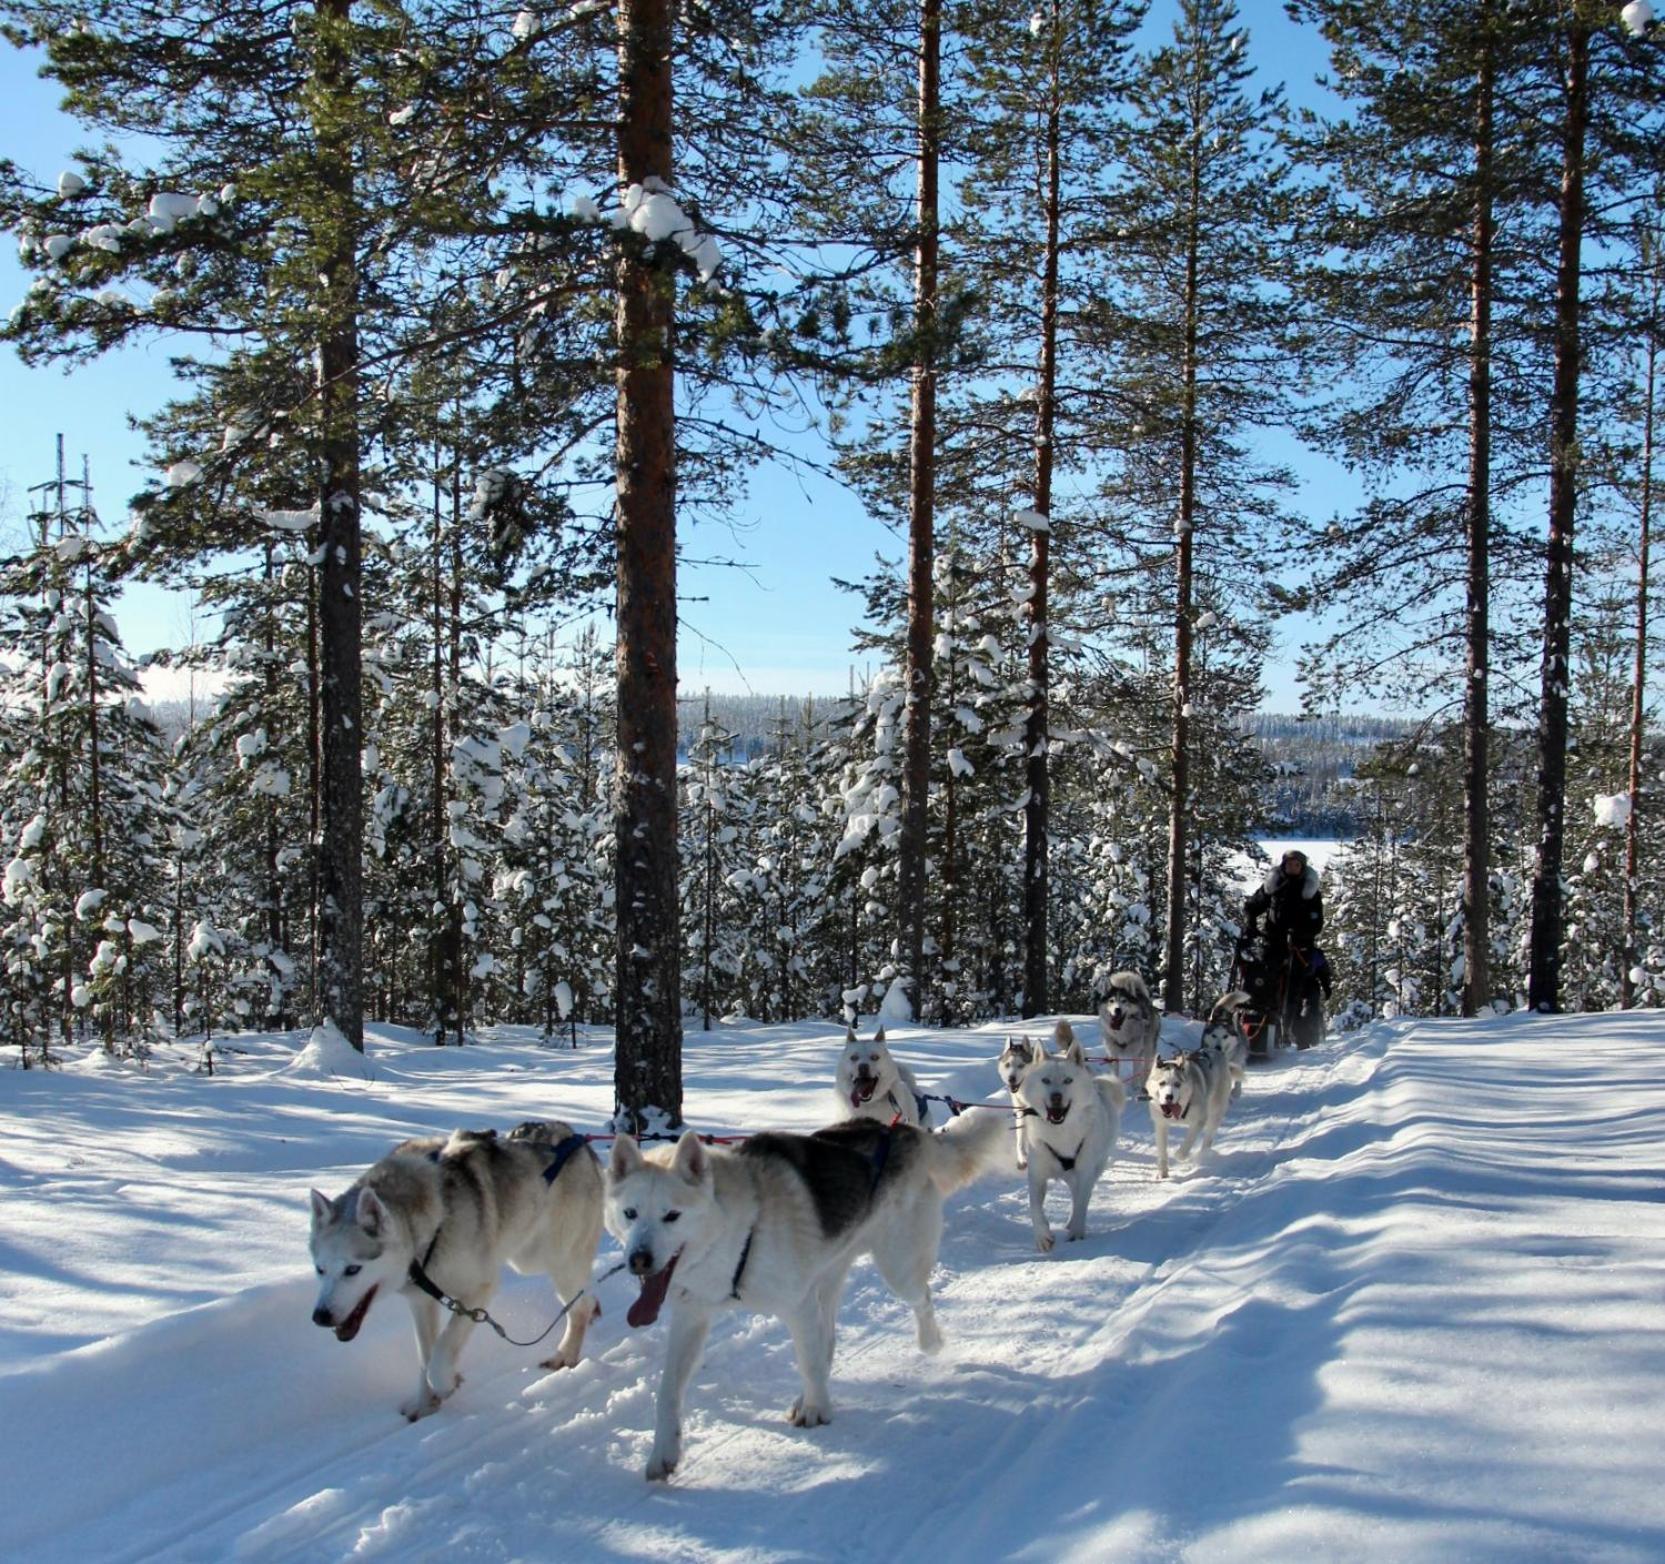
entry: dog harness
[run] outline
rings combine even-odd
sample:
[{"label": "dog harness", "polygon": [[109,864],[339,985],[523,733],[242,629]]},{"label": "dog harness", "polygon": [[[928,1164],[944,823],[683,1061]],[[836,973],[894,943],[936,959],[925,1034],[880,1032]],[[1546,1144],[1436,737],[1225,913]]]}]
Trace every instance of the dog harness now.
[{"label": "dog harness", "polygon": [[741,1282],[755,1234],[755,1227],[749,1231],[742,1249],[731,1283],[731,1300],[740,1301]]},{"label": "dog harness", "polygon": [[543,1176],[546,1185],[552,1186],[573,1154],[587,1144],[587,1137],[574,1131],[554,1146],[551,1161],[544,1171]]},{"label": "dog harness", "polygon": [[1075,1152],[1067,1158],[1052,1148],[1047,1148],[1066,1172],[1073,1171],[1077,1161],[1084,1147],[1086,1136],[1084,1135]]}]

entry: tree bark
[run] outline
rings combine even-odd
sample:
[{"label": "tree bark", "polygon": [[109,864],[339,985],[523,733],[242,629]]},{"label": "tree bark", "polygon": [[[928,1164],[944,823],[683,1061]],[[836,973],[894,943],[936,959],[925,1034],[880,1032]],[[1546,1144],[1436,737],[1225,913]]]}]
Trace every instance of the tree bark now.
[{"label": "tree bark", "polygon": [[1201,147],[1192,138],[1184,281],[1185,336],[1183,345],[1179,511],[1176,526],[1174,632],[1175,659],[1172,698],[1166,943],[1162,1008],[1171,1014],[1185,1009],[1184,976],[1185,890],[1190,818],[1190,695],[1193,628],[1193,543],[1196,514],[1196,478],[1198,443],[1197,391],[1199,340],[1200,165]]},{"label": "tree bark", "polygon": [[[1024,890],[1025,968],[1022,1014],[1027,1019],[1050,1009],[1048,959],[1050,784],[1049,745],[1050,531],[1036,528],[1032,534],[1029,579],[1028,712],[1025,737],[1026,752],[1025,857]],[[1061,115],[1056,46],[1053,52],[1045,150],[1046,183],[1041,335],[1035,442],[1034,510],[1051,526],[1056,400],[1060,230],[1061,226]]]},{"label": "tree bark", "polygon": [[[674,300],[672,275],[649,264],[640,247],[626,243],[618,259],[617,474],[617,783],[615,803],[617,919],[615,1092],[623,1119],[639,1130],[649,1108],[680,1124],[682,1107],[676,784],[675,418],[672,343]],[[622,183],[670,188],[672,169],[672,7],[668,0],[620,0],[619,175]]]},{"label": "tree bark", "polygon": [[1642,455],[1642,481],[1638,549],[1638,576],[1628,779],[1629,812],[1626,823],[1625,880],[1623,898],[1624,949],[1621,982],[1621,1008],[1633,1006],[1636,986],[1631,975],[1636,965],[1637,878],[1639,870],[1638,816],[1641,799],[1640,779],[1644,745],[1646,704],[1645,700],[1652,472],[1657,348],[1656,319],[1650,319],[1646,356],[1644,432]]},{"label": "tree bark", "polygon": [[1537,817],[1539,837],[1532,893],[1528,1001],[1533,1010],[1558,1011],[1564,905],[1562,886],[1574,536],[1577,472],[1577,417],[1580,382],[1580,268],[1584,212],[1584,161],[1588,114],[1589,28],[1575,16],[1567,25],[1564,40],[1567,49],[1562,147],[1562,176],[1558,216],[1559,243],[1554,374],[1551,409],[1551,472],[1538,752]]},{"label": "tree bark", "polygon": [[323,1012],[355,1049],[363,1050],[362,950],[361,591],[358,304],[360,291],[353,212],[356,199],[350,106],[354,81],[349,34],[351,0],[320,0],[312,99],[320,200],[315,228],[322,320],[316,360],[319,428],[320,561],[317,577],[321,699],[320,1002]]},{"label": "tree bark", "polygon": [[905,674],[906,714],[897,873],[899,962],[909,983],[914,1016],[924,1015],[928,822],[933,626],[936,383],[934,338],[938,306],[941,0],[922,0],[919,48],[917,147],[917,236],[915,252],[915,327],[920,345],[912,376],[910,439],[909,578]]},{"label": "tree bark", "polygon": [[1490,1000],[1489,947],[1489,576],[1493,250],[1493,72],[1490,0],[1481,0],[1479,22],[1482,30],[1477,81],[1475,149],[1476,206],[1472,238],[1470,375],[1469,380],[1470,462],[1467,525],[1466,681],[1464,713],[1464,863],[1462,892],[1464,973],[1461,1007],[1464,1016],[1475,1016]]}]

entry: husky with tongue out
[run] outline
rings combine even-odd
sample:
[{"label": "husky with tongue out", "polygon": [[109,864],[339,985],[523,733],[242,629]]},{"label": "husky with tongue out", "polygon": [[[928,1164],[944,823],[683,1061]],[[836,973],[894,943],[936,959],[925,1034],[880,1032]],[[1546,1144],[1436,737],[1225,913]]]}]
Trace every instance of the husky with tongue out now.
[{"label": "husky with tongue out", "polygon": [[899,1119],[902,1124],[917,1125],[922,1122],[922,1102],[917,1079],[910,1068],[896,1060],[889,1050],[882,1025],[869,1043],[858,1040],[853,1028],[849,1028],[835,1075],[841,1118],[867,1117],[887,1124]]},{"label": "husky with tongue out", "polygon": [[673,1146],[643,1151],[629,1135],[616,1140],[606,1179],[605,1218],[642,1290],[627,1318],[636,1327],[653,1323],[667,1299],[672,1307],[647,1478],[662,1481],[675,1469],[682,1454],[682,1402],[716,1312],[736,1308],[781,1317],[792,1335],[803,1386],[787,1413],[794,1426],[813,1427],[831,1420],[829,1385],[837,1310],[847,1273],[859,1255],[871,1255],[889,1288],[914,1310],[919,1347],[933,1353],[943,1344],[928,1286],[941,1235],[944,1197],[1000,1163],[1006,1125],[1001,1115],[965,1115],[940,1133],[857,1118],[808,1135],[764,1132],[732,1149],[708,1148],[690,1131]]},{"label": "husky with tongue out", "polygon": [[1041,1054],[1022,1077],[1015,1094],[1024,1127],[1031,1219],[1038,1251],[1051,1252],[1056,1241],[1043,1206],[1049,1182],[1062,1181],[1070,1192],[1073,1207],[1065,1235],[1072,1241],[1086,1237],[1086,1215],[1094,1187],[1114,1154],[1126,1092],[1117,1078],[1094,1076],[1068,1021],[1057,1022],[1054,1037],[1060,1052]]},{"label": "husky with tongue out", "polygon": [[1198,1160],[1209,1152],[1233,1092],[1234,1074],[1241,1075],[1239,1056],[1209,1042],[1206,1032],[1204,1044],[1195,1050],[1163,1053],[1153,1060],[1147,1084],[1156,1145],[1158,1180],[1169,1177],[1168,1137],[1171,1126],[1178,1123],[1186,1126],[1187,1135],[1177,1154],[1186,1158],[1201,1136]]},{"label": "husky with tongue out", "polygon": [[[564,1122],[529,1121],[501,1138],[492,1131],[457,1131],[449,1137],[403,1141],[336,1199],[312,1189],[310,1250],[320,1285],[312,1320],[342,1341],[354,1340],[377,1297],[403,1294],[412,1311],[419,1356],[418,1387],[400,1409],[412,1421],[433,1413],[462,1381],[456,1365],[475,1321],[451,1314],[441,1324],[439,1303],[413,1281],[415,1261],[432,1284],[469,1308],[484,1308],[495,1294],[505,1262],[521,1273],[547,1273],[563,1303],[573,1301],[587,1287],[602,1229],[602,1174],[593,1152]],[[577,1365],[588,1326],[600,1308],[591,1296],[571,1307],[559,1346],[543,1367],[555,1369]]]}]

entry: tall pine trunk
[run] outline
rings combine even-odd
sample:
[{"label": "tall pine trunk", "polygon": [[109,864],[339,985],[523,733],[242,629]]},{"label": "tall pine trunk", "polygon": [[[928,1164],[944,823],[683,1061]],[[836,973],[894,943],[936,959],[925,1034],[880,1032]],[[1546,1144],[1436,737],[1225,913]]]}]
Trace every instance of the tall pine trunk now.
[{"label": "tall pine trunk", "polygon": [[317,571],[321,745],[321,829],[319,891],[321,1009],[355,1048],[363,1050],[362,960],[361,598],[357,237],[352,216],[356,199],[351,104],[354,80],[350,34],[350,0],[321,0],[311,99],[319,190],[314,229],[322,316],[316,362],[319,434],[320,563]]},{"label": "tall pine trunk", "polygon": [[1580,378],[1580,275],[1584,204],[1584,157],[1589,112],[1588,83],[1590,41],[1588,27],[1575,17],[1566,27],[1565,105],[1562,132],[1562,175],[1558,214],[1558,267],[1554,370],[1551,411],[1551,472],[1538,750],[1537,821],[1539,836],[1533,884],[1528,1001],[1533,1010],[1558,1010],[1564,915],[1562,872],[1564,850],[1574,533],[1577,475],[1577,419]]},{"label": "tall pine trunk", "polygon": [[913,368],[910,427],[909,579],[905,674],[906,714],[897,870],[900,963],[910,983],[913,1015],[923,1018],[925,997],[926,862],[928,838],[933,627],[936,395],[935,338],[938,302],[941,0],[922,0],[917,109],[917,234],[915,257],[915,324],[919,351]]},{"label": "tall pine trunk", "polygon": [[1049,736],[1050,544],[1056,403],[1060,228],[1061,224],[1061,111],[1056,48],[1053,52],[1045,148],[1046,162],[1045,227],[1040,355],[1035,444],[1034,509],[1045,523],[1032,532],[1029,584],[1028,712],[1026,730],[1025,868],[1024,873],[1025,971],[1022,1014],[1029,1018],[1049,1010],[1048,952],[1050,788]]},{"label": "tall pine trunk", "polygon": [[1629,1009],[1634,1002],[1636,986],[1631,976],[1636,966],[1637,880],[1639,869],[1638,819],[1641,796],[1641,770],[1645,737],[1649,564],[1656,372],[1658,299],[1656,282],[1646,350],[1644,421],[1636,610],[1636,634],[1629,741],[1628,799],[1623,907],[1624,946],[1621,981],[1621,1008]]},{"label": "tall pine trunk", "polygon": [[[624,1120],[639,1130],[650,1107],[682,1121],[679,916],[677,899],[675,458],[672,274],[647,262],[640,247],[625,243],[618,262],[617,473],[617,782],[615,804],[617,923],[615,1094]],[[622,184],[669,190],[672,172],[672,6],[669,0],[620,0],[619,174]]]},{"label": "tall pine trunk", "polygon": [[1163,1008],[1171,1014],[1184,1011],[1184,938],[1186,919],[1186,862],[1189,849],[1190,801],[1190,696],[1193,625],[1193,542],[1196,513],[1196,478],[1198,439],[1197,389],[1199,340],[1200,148],[1195,137],[1190,148],[1190,176],[1185,261],[1179,513],[1176,525],[1174,630],[1175,660],[1172,698],[1166,942]]},{"label": "tall pine trunk", "polygon": [[1476,201],[1472,239],[1470,376],[1469,381],[1470,463],[1467,520],[1466,687],[1464,713],[1464,835],[1463,904],[1464,980],[1461,1006],[1464,1016],[1474,1016],[1490,999],[1489,950],[1489,572],[1493,251],[1493,70],[1490,0],[1480,5],[1481,50],[1476,82],[1475,161]]}]

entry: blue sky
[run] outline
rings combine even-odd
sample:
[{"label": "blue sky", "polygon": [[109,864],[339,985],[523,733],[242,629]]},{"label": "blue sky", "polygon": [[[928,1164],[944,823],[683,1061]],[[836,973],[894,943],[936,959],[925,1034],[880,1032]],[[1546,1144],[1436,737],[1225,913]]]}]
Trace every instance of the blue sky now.
[{"label": "blue sky", "polygon": [[[684,628],[679,649],[679,671],[685,696],[705,688],[795,694],[841,694],[864,669],[847,649],[858,603],[829,584],[832,575],[853,579],[865,573],[877,552],[900,556],[898,537],[833,482],[772,467],[758,471],[734,530],[694,528],[684,541],[692,555],[742,557],[748,568],[685,567],[680,582]],[[111,530],[122,525],[127,498],[158,478],[142,466],[142,444],[127,422],[162,405],[169,393],[168,345],[154,341],[73,371],[24,368],[11,352],[0,355],[0,545],[19,540],[28,487],[52,477],[56,434],[65,433],[69,464],[78,474],[83,452],[90,460],[95,502]],[[40,177],[53,178],[87,136],[58,110],[56,90],[35,76],[33,62],[0,45],[0,152]],[[1312,97],[1311,76],[1324,65],[1321,42],[1293,27],[1271,0],[1247,0],[1242,8],[1263,73],[1279,72],[1298,100]],[[116,613],[131,651],[139,653],[182,643],[191,636],[192,606],[183,594],[139,584],[126,592]],[[1302,475],[1304,508],[1326,514],[1342,503],[1334,469],[1279,440],[1274,452]],[[1290,624],[1266,677],[1268,709],[1293,710],[1299,704],[1289,654],[1301,628]],[[0,308],[9,308],[28,284],[10,243],[0,246]],[[1157,3],[1152,26],[1166,33],[1170,7]]]}]

